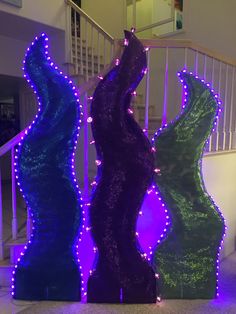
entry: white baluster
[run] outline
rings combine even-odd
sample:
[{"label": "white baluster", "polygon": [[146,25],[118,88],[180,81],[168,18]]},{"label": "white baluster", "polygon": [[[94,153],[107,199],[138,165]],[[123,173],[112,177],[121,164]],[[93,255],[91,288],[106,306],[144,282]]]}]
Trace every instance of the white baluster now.
[{"label": "white baluster", "polygon": [[184,68],[187,69],[188,65],[188,48],[184,48]]},{"label": "white baluster", "polygon": [[232,76],[231,93],[230,110],[230,116],[229,133],[229,148],[230,150],[233,149],[232,137],[233,135],[233,121],[234,120],[232,119],[236,117],[233,117],[234,101],[234,89],[235,73],[235,68],[233,65],[232,70]]},{"label": "white baluster", "polygon": [[104,36],[104,44],[103,42],[104,47],[103,60],[104,68],[106,64],[106,39]]},{"label": "white baluster", "polygon": [[71,63],[73,62],[72,47],[72,30],[71,25],[72,27],[72,21],[71,17],[72,13],[72,8],[69,6],[67,6],[66,13],[66,29],[65,36],[66,34],[65,41],[65,47],[66,57],[66,61]]},{"label": "white baluster", "polygon": [[11,172],[12,190],[12,216],[12,236],[13,240],[17,239],[17,214],[16,197],[16,190],[15,173],[15,169],[14,146],[11,150]]},{"label": "white baluster", "polygon": [[81,24],[82,26],[82,16],[80,16],[80,73],[82,76],[84,72],[83,63],[83,42],[82,29]]},{"label": "white baluster", "polygon": [[97,49],[98,59],[98,73],[100,73],[100,34],[98,31]]},{"label": "white baluster", "polygon": [[75,47],[75,74],[78,74],[78,41],[77,26],[77,14],[75,10],[74,11],[74,35],[75,41],[74,39]]},{"label": "white baluster", "polygon": [[[212,66],[211,81],[212,86],[211,84],[211,86],[214,87],[215,71],[215,60],[216,59],[212,58]],[[212,150],[212,135],[213,137],[212,133],[209,139],[209,146],[208,144],[209,152],[213,151]]]},{"label": "white baluster", "polygon": [[199,55],[198,51],[195,51],[195,74],[198,75],[198,65],[199,61],[198,63],[199,59]]},{"label": "white baluster", "polygon": [[[207,57],[208,56],[204,55],[203,71],[203,78],[206,82],[207,70]],[[211,140],[211,136],[210,136],[207,143],[206,142],[205,148],[205,152],[209,152],[210,150]]]},{"label": "white baluster", "polygon": [[92,49],[91,53],[91,57],[92,71],[92,78],[94,75],[94,29],[92,25],[91,27],[91,49]]},{"label": "white baluster", "polygon": [[162,126],[166,124],[167,122],[167,109],[168,103],[167,105],[168,99],[168,76],[169,56],[169,49],[167,46],[166,50],[165,65],[165,69],[164,86],[164,90],[163,107],[162,122]]},{"label": "white baluster", "polygon": [[110,60],[114,59],[113,58],[114,52],[114,46],[112,42],[110,42]]},{"label": "white baluster", "polygon": [[[222,63],[220,60],[219,75],[218,91],[219,98],[221,95],[221,84],[222,76],[221,78],[222,74]],[[219,149],[219,128],[220,122],[218,119],[216,134],[216,144],[215,151],[218,151]]]},{"label": "white baluster", "polygon": [[85,47],[86,51],[85,49],[86,53],[86,82],[87,82],[89,78],[88,65],[88,23],[86,19],[85,22]]},{"label": "white baluster", "polygon": [[144,127],[146,131],[146,135],[148,136],[149,118],[149,105],[150,87],[150,50],[148,50],[147,53],[147,66],[146,81],[146,85],[145,102],[145,120]]},{"label": "white baluster", "polygon": [[32,224],[30,210],[31,209],[27,208],[27,219],[26,230],[27,240],[31,239],[30,238],[31,233],[32,229]]},{"label": "white baluster", "polygon": [[225,87],[225,91],[224,104],[223,121],[223,142],[222,147],[224,151],[226,148],[226,135],[227,119],[227,112],[228,104],[227,100],[228,92],[228,69],[229,67],[227,63],[226,68],[226,72]]},{"label": "white baluster", "polygon": [[204,55],[204,69],[203,74],[203,78],[206,82],[207,70],[207,57],[208,56]]}]

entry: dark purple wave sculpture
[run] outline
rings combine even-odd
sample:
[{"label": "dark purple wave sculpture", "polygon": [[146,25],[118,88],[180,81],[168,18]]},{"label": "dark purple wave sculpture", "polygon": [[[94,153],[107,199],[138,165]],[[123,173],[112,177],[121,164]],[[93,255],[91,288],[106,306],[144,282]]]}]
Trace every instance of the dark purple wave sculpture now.
[{"label": "dark purple wave sculpture", "polygon": [[92,235],[99,253],[96,268],[90,277],[88,283],[88,302],[113,303],[151,303],[156,302],[156,280],[154,272],[148,263],[139,252],[136,236],[136,224],[139,211],[147,189],[152,182],[153,177],[154,161],[150,143],[140,127],[129,112],[132,94],[144,75],[146,67],[146,58],[145,49],[133,33],[125,31],[127,45],[124,50],[120,63],[111,70],[98,85],[95,91],[91,105],[92,127],[98,158],[102,162],[99,168],[97,179],[97,185],[92,197],[90,211],[90,221],[92,229]]}]

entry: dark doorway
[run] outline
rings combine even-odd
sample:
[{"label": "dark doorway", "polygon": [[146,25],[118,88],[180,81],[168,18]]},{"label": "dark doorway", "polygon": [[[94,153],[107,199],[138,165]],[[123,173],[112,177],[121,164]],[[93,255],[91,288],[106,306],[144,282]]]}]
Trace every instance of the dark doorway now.
[{"label": "dark doorway", "polygon": [[23,79],[21,78],[13,77],[4,75],[0,75],[0,146],[4,144],[17,134],[20,130],[20,124],[19,103],[19,89],[22,83]]},{"label": "dark doorway", "polygon": [[[74,10],[72,10],[71,13],[71,22],[72,20],[71,28],[72,30],[72,34],[74,37],[76,33],[78,38],[79,36],[80,38],[80,14],[78,12],[74,12]],[[77,6],[81,8],[81,0],[73,0],[73,1]]]}]

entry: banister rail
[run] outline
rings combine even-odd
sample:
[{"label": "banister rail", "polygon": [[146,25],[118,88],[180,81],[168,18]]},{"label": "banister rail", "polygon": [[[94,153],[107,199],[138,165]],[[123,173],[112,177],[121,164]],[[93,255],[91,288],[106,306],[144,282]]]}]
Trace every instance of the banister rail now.
[{"label": "banister rail", "polygon": [[141,117],[139,121],[145,129],[148,134],[152,136],[155,130],[162,125],[171,121],[178,113],[182,105],[184,97],[182,89],[176,77],[176,73],[183,68],[194,73],[207,82],[218,94],[222,102],[222,111],[218,119],[215,129],[208,142],[205,149],[205,153],[214,153],[224,151],[230,151],[236,149],[236,100],[234,91],[236,88],[235,76],[236,66],[236,59],[223,56],[219,53],[201,46],[189,40],[175,39],[140,39],[147,51],[147,55],[150,60],[150,65],[145,79],[146,83],[138,87],[137,94],[143,95],[146,101],[140,110],[144,113],[135,113],[136,117]]},{"label": "banister rail", "polygon": [[100,31],[109,41],[113,42],[114,40],[114,38],[107,32],[93,19],[84,11],[71,0],[65,0],[65,2],[69,5],[83,17],[90,22],[93,26],[94,27]]},{"label": "banister rail", "polygon": [[169,17],[171,18],[168,18],[164,20],[157,22],[151,24],[143,27],[141,27],[135,30],[137,31],[134,32],[138,33],[142,32],[146,30],[148,30],[152,28],[166,24],[174,21],[174,17]]},{"label": "banister rail", "polygon": [[[11,236],[12,240],[17,240],[18,236],[17,204],[17,187],[15,179],[15,149],[27,131],[28,128],[21,131],[15,136],[6,143],[0,147],[0,261],[4,259],[4,248],[3,227],[4,229],[3,220],[3,208],[2,199],[3,201],[2,192],[2,185],[3,179],[1,173],[2,168],[1,159],[6,153],[11,152],[10,156],[11,160],[11,193],[12,209]],[[91,100],[91,96],[93,92],[95,87],[100,80],[99,76],[100,77],[106,74],[106,73],[115,63],[116,57],[119,57],[121,53],[121,47],[117,46],[116,47],[115,57],[110,64],[105,67],[98,75],[94,75],[88,82],[84,82],[79,88],[80,94],[80,102],[82,105],[84,114],[83,117],[82,129],[84,145],[84,155],[86,155],[88,160],[89,151],[91,151],[91,146],[90,148],[89,142],[91,139],[89,126],[87,124],[87,115],[89,114],[89,110],[88,105]],[[85,195],[84,199],[86,200],[89,188],[88,162],[83,164],[84,183],[83,188]],[[29,211],[27,208],[26,227],[26,238],[30,238],[32,224],[31,221],[31,216]]]},{"label": "banister rail", "polygon": [[2,156],[9,151],[16,145],[20,142],[21,138],[25,133],[26,129],[24,129],[6,143],[0,147],[0,157]]},{"label": "banister rail", "polygon": [[227,64],[234,66],[236,66],[236,59],[231,58],[223,55],[215,51],[211,50],[191,41],[192,40],[178,39],[140,39],[143,44],[145,47],[154,48],[188,48],[213,58]]},{"label": "banister rail", "polygon": [[[139,104],[143,113],[138,114],[140,122],[147,134],[151,136],[156,129],[164,123],[168,122],[173,119],[181,108],[183,97],[181,87],[177,80],[176,72],[184,67],[189,71],[197,73],[208,82],[210,82],[213,88],[218,92],[220,97],[223,101],[224,109],[215,131],[211,137],[205,153],[214,152],[212,153],[233,151],[236,147],[236,121],[235,117],[236,109],[236,102],[234,90],[236,87],[235,72],[236,66],[236,60],[221,56],[220,54],[202,47],[188,40],[164,39],[142,39],[142,43],[147,48],[148,70],[143,84],[137,89],[137,93],[143,95],[144,103]],[[93,91],[96,85],[99,80],[98,76],[103,76],[115,62],[116,58],[120,56],[123,46],[123,40],[114,40],[113,45],[114,52],[110,55],[113,61],[102,65],[97,62],[99,66],[96,72],[94,65],[89,76],[87,69],[83,69],[83,72],[76,72],[86,76],[86,79],[80,87],[80,99],[83,106],[84,114],[81,132],[83,135],[83,152],[84,156],[83,171],[83,190],[88,196],[89,185],[92,181],[92,177],[96,172],[96,167],[93,159],[95,154],[93,145],[88,145],[94,141],[91,134],[90,125],[86,124],[89,120],[89,108]],[[18,235],[17,218],[16,212],[17,210],[16,187],[14,179],[14,150],[16,145],[20,142],[21,138],[25,133],[26,129],[18,134],[0,148],[0,157],[4,156],[7,152],[11,151],[11,157],[12,205],[12,238],[16,239]],[[3,227],[2,219],[3,215],[2,200],[2,191],[1,164],[0,165],[0,259],[3,259],[4,246],[3,235]],[[84,47],[77,49],[78,57],[86,57],[90,54],[91,58],[90,62],[95,60],[96,53],[102,50],[95,49],[93,53],[89,53],[89,45]],[[30,233],[30,216],[28,211],[27,216],[27,237]],[[79,44],[84,41],[80,37]],[[77,66],[82,60],[77,60]],[[89,65],[88,59],[85,66]],[[102,48],[99,43],[98,48]],[[176,106],[179,102],[180,106]]]},{"label": "banister rail", "polygon": [[114,54],[114,38],[95,21],[71,0],[65,0],[68,10],[67,16],[66,45],[67,56],[68,62],[74,66],[74,70],[73,74],[83,76],[83,79],[87,81],[96,74],[98,74],[105,66],[111,62]]}]

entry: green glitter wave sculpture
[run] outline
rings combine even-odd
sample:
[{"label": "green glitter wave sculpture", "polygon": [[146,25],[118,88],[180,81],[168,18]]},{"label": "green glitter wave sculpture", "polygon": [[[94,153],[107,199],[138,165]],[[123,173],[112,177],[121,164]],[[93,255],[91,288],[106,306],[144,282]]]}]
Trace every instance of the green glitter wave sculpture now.
[{"label": "green glitter wave sculpture", "polygon": [[155,181],[158,187],[162,200],[167,206],[172,223],[166,235],[157,247],[154,255],[153,264],[160,277],[160,289],[163,298],[172,299],[211,299],[218,295],[218,291],[219,251],[221,247],[225,227],[223,217],[216,205],[205,189],[201,171],[201,160],[205,144],[212,130],[217,117],[218,110],[218,98],[204,81],[184,71],[178,74],[184,87],[186,98],[181,114],[171,123],[157,132],[153,140],[156,152],[155,163]]}]

